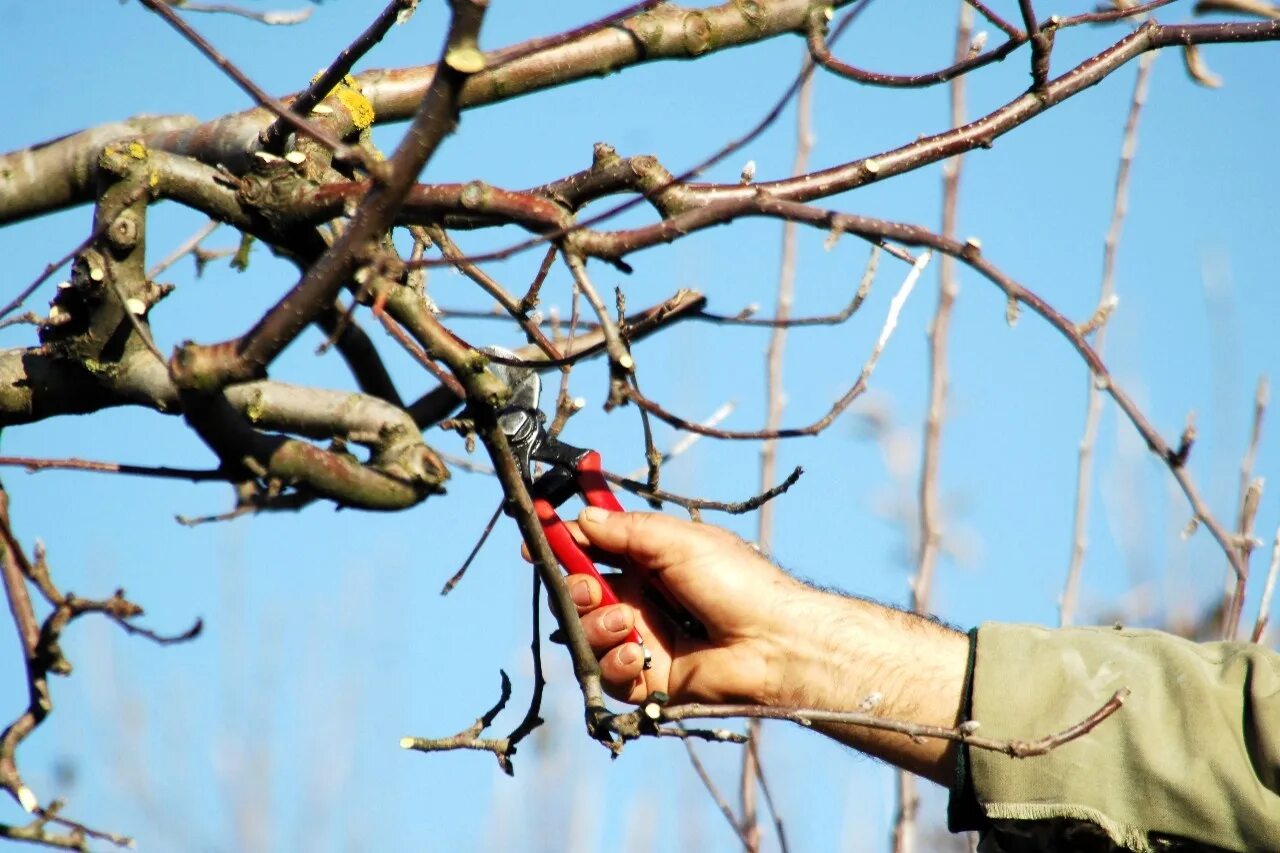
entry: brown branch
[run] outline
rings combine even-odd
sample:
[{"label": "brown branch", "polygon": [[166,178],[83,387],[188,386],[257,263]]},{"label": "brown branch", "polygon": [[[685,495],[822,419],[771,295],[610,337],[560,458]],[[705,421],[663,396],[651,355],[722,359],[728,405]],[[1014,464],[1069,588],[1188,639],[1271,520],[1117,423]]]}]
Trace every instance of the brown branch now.
[{"label": "brown branch", "polygon": [[[47,807],[36,808],[32,821],[24,826],[0,824],[0,836],[17,841],[36,844],[52,848],[74,850],[89,853],[88,839],[102,840],[122,848],[133,849],[137,846],[134,839],[118,834],[96,830],[76,821],[65,818],[60,813],[64,803],[56,799]],[[56,834],[48,831],[49,824],[65,827],[69,832]]]},{"label": "brown branch", "polygon": [[[657,201],[660,209],[662,197],[694,177],[724,160],[753,141],[773,125],[814,70],[814,63],[807,62],[793,82],[758,122],[744,134],[730,141],[706,158],[677,176],[664,171],[658,178],[638,187],[643,193],[583,221],[558,228],[544,235],[501,249],[471,256],[471,261],[502,260],[548,241],[563,241],[592,226],[613,218],[635,207],[645,201]],[[829,41],[833,44],[857,18],[868,5],[871,0],[856,0],[856,4],[834,30]],[[617,159],[612,150],[596,146],[597,166],[610,158]],[[637,175],[627,176],[625,185],[630,186]],[[621,265],[621,255],[606,259]],[[431,266],[434,262],[426,261],[424,265]],[[623,265],[623,270],[629,272],[629,268]]]},{"label": "brown branch", "polygon": [[[1280,22],[1205,25],[1160,25],[1149,23],[1052,81],[1037,96],[1025,95],[960,128],[926,136],[898,148],[795,178],[749,185],[692,185],[680,188],[683,210],[666,216],[663,221],[647,227],[603,233],[575,234],[575,245],[582,253],[608,260],[617,259],[637,250],[671,241],[691,231],[727,222],[739,215],[751,215],[762,197],[782,201],[804,201],[836,194],[918,168],[979,147],[990,147],[995,139],[1043,112],[1092,86],[1135,57],[1152,50],[1189,44],[1280,40]],[[879,239],[894,239],[888,235],[878,234]]]},{"label": "brown branch", "polygon": [[[561,370],[560,386],[557,393],[555,414],[548,428],[548,435],[554,438],[560,434],[571,416],[581,410],[585,405],[585,400],[578,398],[570,398],[569,387],[572,365],[565,365]],[[580,309],[581,291],[575,281],[572,292],[570,320],[567,338],[571,345],[577,336],[580,319]],[[554,253],[549,252],[546,260],[554,259]]]},{"label": "brown branch", "polygon": [[549,51],[570,45],[574,42],[625,22],[662,4],[665,0],[643,0],[584,25],[549,36],[535,38],[514,46],[493,52],[488,55],[488,71],[491,73],[502,67],[534,54]]},{"label": "brown branch", "polygon": [[1053,29],[1042,28],[1035,15],[1032,0],[1019,0],[1019,7],[1027,37],[1032,46],[1031,65],[1031,73],[1033,80],[1032,90],[1038,93],[1044,89],[1048,79],[1050,53],[1053,41]]},{"label": "brown branch", "polygon": [[975,56],[968,56],[968,40],[963,51],[956,54],[952,64],[937,71],[914,75],[892,74],[868,71],[841,61],[833,56],[826,41],[826,17],[822,9],[815,9],[811,16],[806,36],[808,48],[814,60],[826,70],[844,78],[869,85],[893,88],[922,88],[953,80],[974,70],[1002,60],[1028,40],[1027,36],[1020,32],[1009,38],[999,46]]},{"label": "brown branch", "polygon": [[531,609],[531,662],[534,678],[534,682],[529,705],[523,718],[508,736],[512,754],[520,742],[544,722],[540,715],[541,703],[546,683],[541,656],[541,579],[535,571],[531,574],[532,582]]},{"label": "brown branch", "polygon": [[[663,465],[686,452],[704,436],[696,433],[686,433],[667,450],[659,454],[658,464]],[[716,409],[708,418],[701,422],[701,425],[714,427],[730,415],[736,406],[734,402],[727,402]],[[635,480],[647,472],[648,465],[633,470],[626,475],[628,479]]]},{"label": "brown branch", "polygon": [[532,283],[520,302],[521,314],[528,314],[538,304],[540,291],[554,263],[559,248],[553,245],[548,248]]},{"label": "brown branch", "polygon": [[[46,281],[57,271],[80,255],[100,240],[111,226],[112,219],[99,219],[88,237],[68,253],[57,260],[49,263],[35,279],[21,290],[12,300],[0,309],[0,318],[4,318],[19,307]],[[144,188],[134,188],[126,198],[121,201],[120,206],[127,207],[142,198],[148,191]]]},{"label": "brown branch", "polygon": [[[59,801],[42,808],[35,793],[23,782],[16,761],[16,749],[43,723],[53,709],[48,683],[48,674],[70,675],[71,665],[60,648],[61,634],[71,622],[89,613],[101,613],[131,634],[138,634],[163,644],[186,641],[197,636],[203,624],[198,620],[191,630],[178,637],[164,637],[131,622],[144,611],[124,597],[122,589],[107,599],[93,600],[59,592],[52,582],[42,547],[37,543],[34,562],[28,560],[11,529],[8,494],[0,487],[0,573],[3,577],[6,594],[24,652],[28,706],[0,735],[0,783],[26,811],[37,818],[25,827],[0,825],[0,836],[58,847],[85,850],[84,839],[89,836],[121,846],[133,846],[133,841],[123,836],[98,831],[61,816]],[[26,585],[29,581],[39,589],[54,609],[42,624],[37,624]],[[50,835],[45,828],[51,822],[71,829],[68,835]]]},{"label": "brown branch", "polygon": [[647,485],[611,472],[605,472],[606,479],[626,490],[647,499],[676,504],[690,511],[710,510],[724,512],[730,514],[742,514],[757,510],[778,496],[787,492],[798,480],[803,473],[803,468],[797,466],[783,481],[750,498],[735,502],[727,502],[685,497],[658,489],[649,489]]},{"label": "brown branch", "polygon": [[505,671],[501,671],[501,692],[497,703],[488,711],[479,717],[472,725],[452,736],[440,738],[403,737],[398,744],[403,749],[425,752],[448,751],[464,749],[490,752],[494,754],[502,770],[509,775],[514,775],[510,757],[514,750],[509,738],[484,738],[480,737],[506,705],[511,695],[511,682]]},{"label": "brown branch", "polygon": [[545,536],[522,473],[504,433],[497,423],[497,410],[509,399],[510,391],[486,366],[488,360],[433,321],[415,327],[427,350],[446,364],[463,386],[475,435],[484,444],[503,492],[507,511],[516,521],[541,581],[548,592],[551,606],[571,656],[574,671],[583,699],[589,733],[615,751],[621,747],[601,725],[607,715],[598,662],[586,638],[556,559]]},{"label": "brown branch", "polygon": [[[628,317],[627,326],[629,338],[635,342],[670,324],[696,315],[705,305],[705,297],[696,291],[680,290],[668,300]],[[419,426],[425,428],[447,418],[461,403],[461,398],[443,384],[409,406],[407,410]],[[603,331],[597,328],[563,344],[566,362],[570,364],[604,351]],[[559,363],[550,361],[537,347],[528,346],[517,350],[517,364],[539,370],[563,366]]]},{"label": "brown branch", "polygon": [[1150,451],[1165,463],[1185,495],[1198,522],[1204,524],[1226,554],[1237,577],[1247,574],[1234,545],[1234,539],[1215,518],[1204,503],[1183,463],[1194,434],[1185,434],[1179,449],[1172,448],[1151,425],[1130,397],[1117,386],[1102,360],[1074,324],[1036,294],[1007,276],[982,256],[979,244],[972,240],[963,244],[942,237],[919,227],[821,211],[801,205],[770,200],[761,204],[761,213],[793,217],[829,231],[835,228],[892,239],[911,245],[921,245],[957,257],[999,287],[1012,304],[1026,305],[1064,336],[1086,363],[1100,386],[1108,392],[1146,442]]},{"label": "brown branch", "polygon": [[374,313],[381,322],[388,333],[422,366],[446,388],[460,400],[464,398],[465,393],[460,383],[434,361],[396,322],[389,314],[379,310]]},{"label": "brown branch", "polygon": [[614,730],[627,737],[639,735],[642,731],[640,720],[652,712],[660,722],[681,722],[694,719],[717,719],[746,718],[782,720],[796,723],[807,728],[819,723],[851,725],[882,731],[895,732],[914,738],[931,738],[963,743],[970,747],[1001,753],[1014,758],[1027,758],[1043,755],[1087,734],[1122,707],[1131,692],[1126,688],[1120,688],[1105,703],[1085,718],[1061,731],[1035,740],[1003,740],[976,735],[977,727],[973,721],[954,728],[925,725],[878,716],[868,712],[730,704],[720,705],[690,704],[660,707],[649,705],[638,711],[613,717],[610,722]]},{"label": "brown branch", "polygon": [[451,0],[452,17],[440,66],[403,141],[386,165],[383,181],[367,193],[339,238],[309,267],[299,282],[251,329],[239,339],[210,346],[188,345],[179,349],[170,367],[176,383],[183,387],[209,389],[258,377],[272,360],[332,302],[359,264],[373,261],[369,249],[389,227],[425,164],[457,124],[459,90],[467,78],[484,66],[476,42],[486,6],[478,0]]},{"label": "brown branch", "polygon": [[1024,38],[1023,32],[1015,26],[994,12],[979,0],[966,0],[967,5],[975,9],[986,19],[1009,36],[1013,38]]},{"label": "brown branch", "polygon": [[1056,25],[1058,29],[1063,29],[1084,24],[1096,24],[1109,23],[1145,15],[1149,12],[1170,4],[1176,0],[1150,0],[1144,3],[1133,5],[1118,4],[1119,8],[1089,13],[1084,13],[1073,16],[1057,18]]},{"label": "brown branch", "polygon": [[1260,0],[1199,0],[1193,8],[1193,13],[1198,15],[1219,12],[1257,16],[1265,19],[1280,20],[1280,6]]},{"label": "brown branch", "polygon": [[[750,7],[745,15],[740,0],[730,0],[712,8],[691,9],[668,2],[618,25],[604,27],[573,42],[476,74],[464,84],[459,101],[462,110],[493,103],[650,62],[688,58],[790,34],[803,28],[811,3],[807,0],[771,0],[767,9]],[[117,139],[144,136],[149,147],[189,156],[211,164],[222,163],[238,174],[250,170],[259,135],[274,119],[256,108],[200,125],[188,115],[139,119],[99,126],[47,144],[0,155],[0,171],[8,174],[6,193],[0,196],[0,223],[6,223],[90,200],[94,184],[94,163],[103,145]],[[366,72],[357,76],[356,85],[375,110],[378,123],[412,119],[435,77],[437,65]],[[697,28],[705,24],[707,39],[686,38],[686,27],[691,20]],[[522,51],[518,45],[485,55],[487,60]],[[834,0],[832,6],[844,6],[853,0]]]}]

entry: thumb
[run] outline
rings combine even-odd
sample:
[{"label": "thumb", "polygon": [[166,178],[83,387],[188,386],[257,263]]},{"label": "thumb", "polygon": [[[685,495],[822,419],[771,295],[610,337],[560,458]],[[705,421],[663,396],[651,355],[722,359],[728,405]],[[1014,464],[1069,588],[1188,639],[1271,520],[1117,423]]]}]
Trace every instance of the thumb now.
[{"label": "thumb", "polygon": [[578,516],[578,526],[591,545],[608,552],[624,556],[639,568],[660,569],[671,565],[679,560],[687,549],[692,524],[660,514],[632,512],[613,512],[597,507],[587,507]]}]

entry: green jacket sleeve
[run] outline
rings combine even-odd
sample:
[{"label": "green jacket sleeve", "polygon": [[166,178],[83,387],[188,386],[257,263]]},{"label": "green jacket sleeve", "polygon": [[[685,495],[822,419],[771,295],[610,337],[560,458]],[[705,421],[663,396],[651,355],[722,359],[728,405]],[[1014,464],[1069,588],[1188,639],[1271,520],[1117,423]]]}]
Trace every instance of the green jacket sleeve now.
[{"label": "green jacket sleeve", "polygon": [[[1020,759],[979,749],[966,749],[952,807],[952,829],[983,828],[991,837],[991,850],[1072,849],[1280,851],[1280,655],[1259,646],[1231,643],[1198,644],[1156,631],[1085,628],[1056,630],[991,623],[977,629],[968,714],[988,737],[1033,739],[1062,730],[1088,716],[1124,686],[1132,692],[1123,707],[1088,734],[1039,757]],[[954,800],[962,795],[975,806],[967,819]],[[1071,826],[1082,831],[1079,842],[1070,841]],[[1082,842],[1091,833],[1104,844]]]}]

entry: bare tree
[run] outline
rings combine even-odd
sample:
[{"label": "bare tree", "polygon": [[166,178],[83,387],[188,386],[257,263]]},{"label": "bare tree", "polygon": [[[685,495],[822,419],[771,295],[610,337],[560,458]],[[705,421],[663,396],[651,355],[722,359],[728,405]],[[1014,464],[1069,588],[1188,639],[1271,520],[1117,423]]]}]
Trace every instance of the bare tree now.
[{"label": "bare tree", "polygon": [[[532,699],[508,734],[487,734],[514,691],[504,672],[498,701],[456,735],[403,739],[411,750],[487,750],[508,773],[518,747],[542,722],[541,591],[545,591],[581,694],[588,735],[616,754],[638,737],[682,738],[744,848],[759,849],[755,790],[768,794],[756,740],[705,722],[733,718],[850,723],[1032,757],[1082,735],[1123,705],[1123,693],[1071,728],[1034,742],[1005,741],[994,733],[924,727],[866,712],[649,703],[623,712],[612,709],[499,416],[512,393],[495,365],[561,373],[553,433],[584,407],[569,391],[569,373],[586,358],[608,362],[604,409],[642,416],[644,471],[610,479],[656,506],[737,513],[760,510],[759,543],[768,551],[774,533],[768,507],[801,476],[777,477],[775,442],[825,433],[868,389],[905,306],[934,257],[940,268],[916,519],[912,608],[929,610],[937,560],[947,545],[939,480],[947,382],[948,334],[959,266],[1001,293],[1011,324],[1026,310],[1077,353],[1092,383],[1076,517],[1087,517],[1090,447],[1105,394],[1180,488],[1194,522],[1220,546],[1232,579],[1220,610],[1223,636],[1236,637],[1245,605],[1261,482],[1251,474],[1267,399],[1260,384],[1234,524],[1223,521],[1201,494],[1188,465],[1196,430],[1166,438],[1101,358],[1102,336],[1113,307],[1111,274],[1150,57],[1165,49],[1181,51],[1194,78],[1211,83],[1200,45],[1280,41],[1276,10],[1259,4],[1201,3],[1208,22],[1159,23],[1152,17],[1172,0],[1045,17],[1027,0],[1007,15],[974,0],[963,3],[955,43],[930,72],[901,74],[861,68],[838,58],[840,35],[859,26],[870,1],[737,0],[701,9],[647,0],[563,32],[495,49],[482,49],[487,0],[448,0],[448,33],[433,65],[351,73],[395,25],[417,26],[418,0],[392,0],[305,91],[278,98],[254,83],[180,12],[221,12],[284,25],[307,17],[223,5],[139,0],[248,93],[252,108],[204,122],[182,115],[126,119],[0,155],[0,227],[19,230],[33,217],[76,206],[94,209],[82,242],[8,295],[0,321],[33,325],[35,340],[0,353],[0,426],[33,431],[50,418],[134,406],[178,419],[219,461],[206,469],[64,458],[4,457],[0,463],[32,471],[63,469],[229,484],[234,502],[225,513],[187,524],[322,505],[388,513],[442,504],[452,470],[465,468],[493,475],[492,503],[513,517],[535,562]],[[650,63],[697,59],[781,39],[804,43],[803,62],[775,70],[781,93],[751,128],[689,168],[600,142],[579,172],[540,174],[536,187],[501,188],[479,173],[465,183],[424,181],[446,137],[465,132],[467,112]],[[1124,141],[1101,301],[1091,317],[1071,319],[957,230],[962,158],[1090,89],[1133,62],[1142,68]],[[34,818],[29,825],[3,827],[8,837],[84,850],[89,839],[128,842],[66,818],[61,803],[39,799],[19,772],[18,747],[52,710],[48,675],[69,671],[58,640],[72,619],[94,613],[159,642],[194,639],[201,627],[167,638],[135,624],[142,611],[122,594],[93,601],[61,591],[41,549],[30,558],[4,509],[0,516],[5,588],[25,660],[29,703],[0,739],[0,784]],[[732,283],[708,280],[706,293],[672,287],[664,298],[639,306],[631,287],[607,291],[602,280],[631,273],[639,252],[752,219],[777,220],[786,229],[776,315],[712,311],[708,301],[732,302]],[[637,355],[633,345],[691,323],[770,327],[764,425],[728,428],[719,398],[693,413],[641,392],[640,376],[672,367]],[[245,266],[255,242],[293,263],[298,273],[229,340],[186,341],[167,353],[155,341],[153,309],[183,295],[156,278],[189,256],[199,269],[229,254],[204,243],[228,229],[238,236],[231,263]],[[813,79],[904,91],[901,96],[949,83],[948,128],[811,170],[808,118]],[[787,333],[845,322],[859,310],[874,284],[893,295],[858,357],[842,365],[843,389],[824,412],[794,413],[794,425],[784,422],[783,357]],[[661,422],[691,437],[764,443],[760,493],[726,500],[676,494],[662,485],[662,465],[689,445],[659,449],[654,427]],[[826,316],[793,316],[797,232],[867,243],[870,257],[843,309]],[[940,167],[945,180],[940,227],[875,217],[845,193]],[[749,163],[735,182],[703,179],[773,126],[798,98],[797,154],[791,172],[772,178]],[[350,376],[297,384],[277,370],[283,351],[314,327]],[[695,740],[746,742],[738,811],[719,793],[692,750]],[[1025,66],[1030,84],[985,113],[966,109],[964,83],[1005,59]],[[168,209],[160,201],[196,211],[210,221],[171,252],[152,251],[147,232]],[[439,268],[456,271],[497,307],[493,313],[451,308],[428,276]],[[526,341],[512,356],[478,346],[464,331],[479,317]],[[574,307],[570,319],[538,310],[559,264],[571,285]],[[406,379],[387,365],[395,347],[407,353],[432,382],[416,399],[401,394]],[[913,849],[916,793],[904,778],[895,849]],[[1074,610],[1084,545],[1083,519],[1077,524],[1063,619]],[[485,450],[487,463],[450,455],[439,445],[453,432]],[[511,281],[500,262],[519,256],[541,259],[529,283]],[[409,123],[385,156],[372,141],[371,127]],[[41,622],[30,600],[34,589],[49,609]],[[786,848],[782,817],[773,809],[779,845]],[[1260,641],[1268,616],[1260,611],[1252,636]],[[454,240],[489,239],[473,252]],[[1269,604],[1277,560],[1265,580]]]}]

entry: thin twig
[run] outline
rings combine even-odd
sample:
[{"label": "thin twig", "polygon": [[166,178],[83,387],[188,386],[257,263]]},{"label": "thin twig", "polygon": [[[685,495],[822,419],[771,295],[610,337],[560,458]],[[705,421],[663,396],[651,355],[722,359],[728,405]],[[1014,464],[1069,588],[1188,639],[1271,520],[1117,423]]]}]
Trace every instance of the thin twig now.
[{"label": "thin twig", "polygon": [[[1002,740],[975,735],[972,724],[951,728],[919,724],[880,716],[868,712],[726,704],[722,705],[688,704],[658,708],[659,721],[678,722],[694,719],[759,718],[791,721],[807,728],[819,723],[830,723],[859,726],[877,730],[894,732],[917,738],[931,738],[963,743],[971,747],[997,752],[1016,758],[1028,758],[1046,754],[1064,744],[1086,735],[1122,707],[1130,694],[1129,688],[1120,688],[1104,704],[1085,718],[1061,731],[1035,740]],[[620,726],[630,722],[622,714],[616,723]]]},{"label": "thin twig", "polygon": [[[941,545],[940,469],[942,424],[944,419],[948,384],[947,358],[952,311],[959,288],[954,258],[944,255],[939,262],[938,302],[928,332],[929,354],[929,396],[923,432],[921,465],[918,492],[918,554],[914,573],[910,580],[910,607],[916,613],[927,614]],[[917,780],[910,772],[900,769],[896,773],[897,807],[891,836],[893,853],[912,853],[916,847],[919,800]],[[943,164],[943,192],[940,233],[954,240],[957,230],[959,190],[964,156],[960,153]],[[952,55],[957,64],[968,55],[972,36],[972,9],[961,1]],[[952,79],[949,89],[949,122],[952,129],[964,125],[966,77]]]},{"label": "thin twig", "polygon": [[757,307],[753,304],[736,315],[726,315],[705,311],[696,314],[691,318],[726,325],[758,326],[772,328],[791,328],[824,325],[840,325],[849,319],[862,305],[869,294],[878,266],[880,247],[873,245],[865,268],[851,301],[837,313],[822,316],[757,318],[753,316]]},{"label": "thin twig", "polygon": [[547,250],[532,283],[520,302],[521,314],[528,314],[538,303],[541,289],[554,263],[558,251],[558,246],[552,245]]},{"label": "thin twig", "polygon": [[537,345],[552,360],[564,357],[557,346],[544,336],[538,326],[529,319],[523,300],[517,300],[498,282],[474,264],[466,260],[464,255],[442,227],[428,226],[426,230],[445,258],[450,260],[457,269],[478,285],[493,298],[517,321],[528,337],[529,341]]},{"label": "thin twig", "polygon": [[1269,623],[1272,599],[1280,570],[1280,527],[1278,527],[1267,574],[1260,599],[1257,617],[1251,639],[1255,643],[1262,643]]},{"label": "thin twig", "polygon": [[423,367],[461,400],[466,395],[460,383],[437,363],[385,312],[375,308],[375,314],[389,334]]},{"label": "thin twig", "polygon": [[707,427],[670,412],[657,403],[629,388],[626,393],[629,399],[671,425],[681,429],[721,439],[754,440],[797,437],[817,434],[826,428],[863,392],[888,341],[896,327],[901,310],[915,283],[932,256],[926,251],[915,263],[892,300],[876,344],[853,385],[835,402],[826,414],[806,426],[773,430],[765,429],[751,431],[731,430]]},{"label": "thin twig", "polygon": [[603,335],[610,368],[611,382],[606,408],[612,408],[628,396],[630,388],[627,379],[634,370],[635,364],[626,344],[623,340],[617,326],[586,272],[584,260],[579,254],[564,250],[563,256],[579,291],[595,311]]},{"label": "thin twig", "polygon": [[311,6],[291,11],[258,11],[231,4],[195,2],[191,0],[164,0],[164,1],[185,11],[201,13],[226,14],[241,17],[271,26],[287,26],[300,24],[308,20],[314,11]]},{"label": "thin twig", "polygon": [[502,513],[504,504],[500,503],[494,511],[475,544],[459,569],[449,579],[441,589],[441,596],[448,595],[462,578],[489,537]]},{"label": "thin twig", "polygon": [[145,466],[74,458],[50,459],[30,457],[0,456],[0,466],[22,467],[32,474],[47,470],[73,470],[103,473],[110,473],[194,481],[225,481],[229,479],[229,473],[221,469],[193,469],[162,466]]},{"label": "thin twig", "polygon": [[[781,254],[774,316],[776,320],[765,353],[765,371],[766,431],[775,432],[780,428],[786,398],[783,372],[784,356],[795,291],[798,225],[788,220],[783,224]],[[757,745],[762,735],[762,726],[757,719],[747,723],[747,734],[752,747],[743,753],[739,784],[739,797],[741,809],[741,831],[749,853],[759,851],[760,839],[756,801],[757,776],[761,773]],[[807,56],[802,65],[801,83],[796,100],[795,148],[790,175],[796,177],[806,172],[814,141],[812,122],[813,76],[802,71],[812,68],[813,60]],[[776,439],[766,439],[760,448],[760,492],[767,492],[775,484],[778,448]],[[773,522],[773,502],[762,505],[757,517],[757,543],[763,553],[772,554]],[[775,825],[781,826],[781,818],[775,814]],[[825,11],[814,14],[825,16]]]},{"label": "thin twig", "polygon": [[[706,790],[746,850],[753,850],[756,846],[744,827],[736,818],[732,808],[718,788],[698,756],[691,739],[686,737],[683,740],[690,763]],[[684,731],[683,725],[677,724],[680,730]]]},{"label": "thin twig", "polygon": [[[785,824],[772,793],[771,787],[768,783],[761,760],[757,754],[754,761],[756,778],[758,782],[766,804],[773,818],[775,832],[777,836],[781,853],[789,853],[789,846],[785,830]],[[746,745],[749,751],[758,751],[757,739],[749,738]]]},{"label": "thin twig", "polygon": [[[659,464],[663,465],[685,453],[704,436],[697,433],[688,433],[671,445],[670,449],[660,454]],[[700,424],[704,426],[714,427],[730,415],[737,405],[732,402],[726,402],[718,408]],[[633,480],[645,475],[648,469],[647,465],[628,472],[626,478]]]},{"label": "thin twig", "polygon": [[[300,116],[306,116],[336,87],[342,82],[358,61],[380,42],[395,24],[404,23],[416,8],[418,0],[391,0],[370,26],[338,55],[326,70],[317,77],[289,106],[291,113]],[[286,119],[278,118],[261,136],[268,148],[273,147],[283,135]]]},{"label": "thin twig", "polygon": [[529,705],[523,718],[508,736],[509,745],[509,754],[514,754],[518,744],[544,722],[540,715],[541,704],[546,682],[543,667],[541,645],[541,601],[542,579],[537,572],[531,572],[532,582],[531,605],[531,665],[533,670],[534,682]]},{"label": "thin twig", "polygon": [[[1239,485],[1239,500],[1237,512],[1236,537],[1240,560],[1247,568],[1256,543],[1252,534],[1253,523],[1260,503],[1263,484],[1262,478],[1253,479],[1252,471],[1260,441],[1263,422],[1269,396],[1269,385],[1266,376],[1260,376],[1255,391],[1253,415],[1249,442],[1241,462]],[[1226,601],[1224,609],[1223,639],[1232,639],[1236,637],[1242,612],[1248,577],[1246,572],[1245,576],[1235,575],[1228,580]]]},{"label": "thin twig", "polygon": [[[1119,243],[1128,206],[1128,189],[1133,160],[1136,151],[1139,125],[1155,54],[1146,54],[1140,58],[1122,140],[1121,151],[1114,187],[1112,215],[1104,244],[1103,267],[1097,308],[1093,316],[1100,319],[1093,331],[1093,348],[1100,358],[1104,355],[1107,334],[1106,315],[1116,303],[1114,280]],[[1078,600],[1080,579],[1086,550],[1090,503],[1092,492],[1093,460],[1102,409],[1102,391],[1091,373],[1088,382],[1085,424],[1078,452],[1077,479],[1073,515],[1073,542],[1069,565],[1059,607],[1059,621],[1062,626],[1072,625]]]},{"label": "thin twig", "polygon": [[199,248],[200,244],[220,227],[222,223],[214,219],[210,220],[180,244],[167,256],[146,272],[147,279],[153,279],[160,275],[188,254],[194,254]]},{"label": "thin twig", "polygon": [[200,52],[217,66],[240,88],[260,105],[287,123],[297,131],[312,137],[342,159],[357,159],[370,172],[374,171],[374,164],[364,161],[367,159],[361,150],[347,145],[322,128],[289,110],[287,106],[258,86],[227,58],[161,0],[140,0],[143,6],[156,13]]}]

